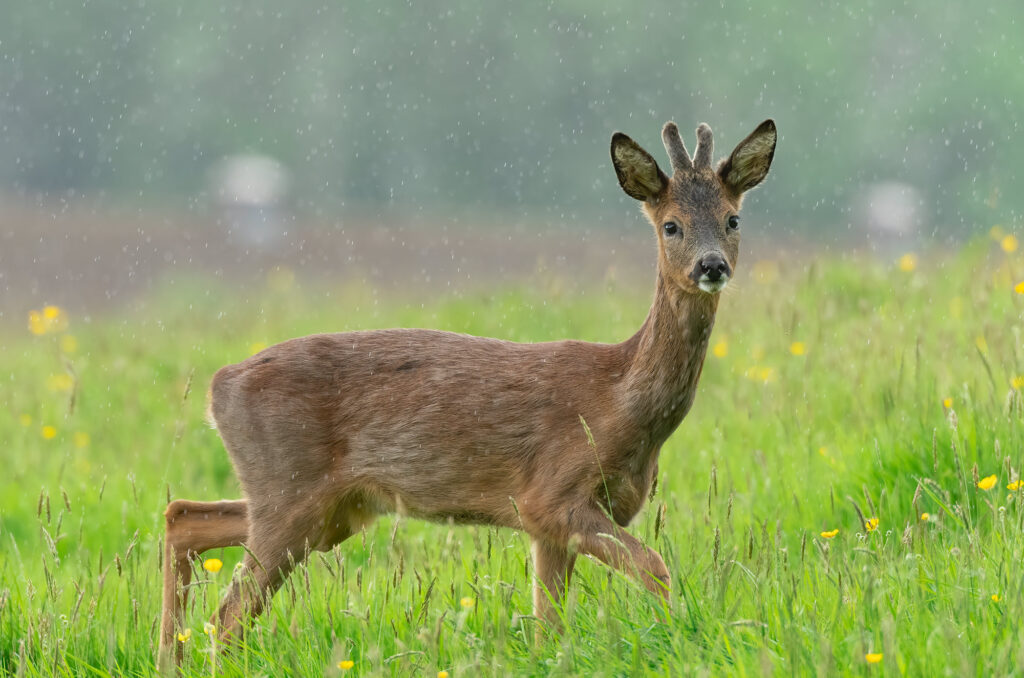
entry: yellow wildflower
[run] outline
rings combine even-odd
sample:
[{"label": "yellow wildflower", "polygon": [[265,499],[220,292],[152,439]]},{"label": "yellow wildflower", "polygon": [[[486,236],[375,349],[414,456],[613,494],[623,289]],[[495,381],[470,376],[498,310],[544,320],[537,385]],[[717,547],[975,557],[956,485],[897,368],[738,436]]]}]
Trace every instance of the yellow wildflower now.
[{"label": "yellow wildflower", "polygon": [[779,267],[778,262],[771,260],[759,260],[753,265],[752,270],[753,277],[758,283],[765,284],[770,284],[776,281],[779,276]]},{"label": "yellow wildflower", "polygon": [[474,599],[470,597],[463,597],[460,601],[460,606],[466,609],[472,608],[475,603]]},{"label": "yellow wildflower", "polygon": [[209,622],[205,622],[203,630],[206,635],[211,637],[215,635],[216,631],[215,625]]},{"label": "yellow wildflower", "polygon": [[343,660],[338,662],[337,667],[343,671],[348,671],[354,667],[354,660]]},{"label": "yellow wildflower", "polygon": [[1023,487],[1024,487],[1024,481],[1019,479],[1014,481],[1007,485],[1007,489],[1013,491],[1017,491]]},{"label": "yellow wildflower", "polygon": [[923,512],[919,518],[923,521],[929,521],[930,519],[930,514],[927,512]]},{"label": "yellow wildflower", "polygon": [[907,253],[900,257],[898,264],[900,270],[907,273],[912,272],[917,268],[918,259],[916,255],[912,253]]},{"label": "yellow wildflower", "polygon": [[24,427],[29,427],[32,423],[32,416],[26,413],[24,413],[19,416],[19,420],[20,424]]},{"label": "yellow wildflower", "polygon": [[223,565],[222,560],[215,558],[205,559],[203,563],[203,568],[209,572],[216,573],[220,571]]},{"label": "yellow wildflower", "polygon": [[839,529],[837,528],[830,531],[824,531],[820,533],[820,536],[825,539],[831,539],[835,537],[839,533]]},{"label": "yellow wildflower", "polygon": [[44,439],[49,440],[55,438],[57,434],[57,430],[54,426],[50,425],[44,425],[40,431],[41,435]]},{"label": "yellow wildflower", "polygon": [[806,348],[804,343],[800,341],[796,341],[791,344],[789,349],[791,354],[795,356],[802,356],[806,353]]},{"label": "yellow wildflower", "polygon": [[755,366],[746,370],[745,376],[752,381],[767,383],[774,381],[776,376],[774,368],[770,367]]},{"label": "yellow wildflower", "polygon": [[712,352],[715,357],[722,358],[728,356],[728,345],[726,341],[722,340],[713,345]]},{"label": "yellow wildflower", "polygon": [[1005,253],[1014,253],[1018,248],[1019,242],[1015,235],[1011,234],[1008,234],[1001,239],[1000,246]]},{"label": "yellow wildflower", "polygon": [[28,315],[28,327],[31,333],[37,335],[42,335],[46,333],[46,324],[40,312],[36,310],[31,310]]},{"label": "yellow wildflower", "polygon": [[90,442],[90,435],[85,432],[75,432],[73,435],[73,440],[75,447],[80,449],[84,448],[88,446]]},{"label": "yellow wildflower", "polygon": [[78,341],[73,335],[67,334],[61,337],[60,342],[60,348],[63,353],[70,354],[77,352],[78,346]]},{"label": "yellow wildflower", "polygon": [[980,489],[986,491],[990,490],[996,485],[997,481],[997,475],[991,475],[978,481],[977,486]]},{"label": "yellow wildflower", "polygon": [[1001,598],[998,594],[992,594],[990,599],[994,602],[1000,602]]},{"label": "yellow wildflower", "polygon": [[33,310],[29,312],[28,321],[29,330],[36,335],[41,335],[60,332],[67,328],[68,322],[66,315],[58,306],[45,306],[42,310]]},{"label": "yellow wildflower", "polygon": [[954,320],[958,320],[962,317],[963,307],[963,302],[962,298],[958,296],[955,296],[950,299],[949,305],[950,315]]},{"label": "yellow wildflower", "polygon": [[1014,390],[1019,390],[1024,389],[1024,375],[1019,375],[1011,378],[1011,385]]},{"label": "yellow wildflower", "polygon": [[449,674],[446,670],[442,670],[437,672],[437,678],[449,678]]},{"label": "yellow wildflower", "polygon": [[1024,295],[1024,281],[1017,283],[1013,288],[1016,293]]},{"label": "yellow wildflower", "polygon": [[952,408],[953,403],[953,399],[951,397],[947,397],[942,400],[942,404],[945,409],[949,409]]},{"label": "yellow wildflower", "polygon": [[188,642],[192,634],[191,629],[185,629],[185,631],[177,634],[177,640],[182,643]]},{"label": "yellow wildflower", "polygon": [[879,520],[876,516],[868,519],[865,523],[865,528],[868,533],[872,532],[876,530],[879,524]]},{"label": "yellow wildflower", "polygon": [[865,656],[865,661],[868,663],[873,664],[881,662],[883,658],[883,653],[867,653]]},{"label": "yellow wildflower", "polygon": [[50,391],[57,392],[70,392],[74,387],[74,379],[70,374],[64,373],[50,375],[47,379],[47,386]]}]

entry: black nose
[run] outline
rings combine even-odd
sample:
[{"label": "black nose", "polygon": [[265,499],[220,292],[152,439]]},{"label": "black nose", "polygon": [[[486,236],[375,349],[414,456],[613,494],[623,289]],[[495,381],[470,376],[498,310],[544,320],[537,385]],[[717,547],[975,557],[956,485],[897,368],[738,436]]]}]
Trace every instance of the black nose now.
[{"label": "black nose", "polygon": [[700,262],[700,268],[702,273],[706,275],[710,281],[715,282],[719,281],[724,274],[727,278],[730,273],[729,266],[720,253],[713,253],[703,257]]}]

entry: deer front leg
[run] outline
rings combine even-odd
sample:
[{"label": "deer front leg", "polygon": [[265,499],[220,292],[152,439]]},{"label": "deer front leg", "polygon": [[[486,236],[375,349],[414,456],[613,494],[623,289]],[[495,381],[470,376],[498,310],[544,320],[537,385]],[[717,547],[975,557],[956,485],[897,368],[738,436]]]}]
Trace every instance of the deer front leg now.
[{"label": "deer front leg", "polygon": [[[553,629],[561,629],[561,622],[557,606],[561,603],[565,590],[569,583],[577,556],[565,545],[540,538],[535,538],[532,545],[536,578],[533,595],[534,616],[544,621]],[[543,635],[543,629],[538,627],[537,635],[539,640]]]},{"label": "deer front leg", "polygon": [[[158,663],[162,671],[168,671],[172,664],[172,649],[175,645],[175,633],[181,625],[192,575],[192,559],[208,549],[241,545],[248,535],[247,504],[245,500],[206,502],[175,500],[170,503],[165,511],[166,529],[164,552],[163,597]],[[184,649],[179,645],[173,652],[173,662],[180,662]]]},{"label": "deer front leg", "polygon": [[574,531],[572,539],[578,539],[579,551],[593,556],[612,567],[627,573],[636,578],[650,591],[659,595],[667,602],[670,584],[670,576],[664,561],[657,552],[643,544],[636,538],[596,509],[592,509],[579,525],[579,531]]}]

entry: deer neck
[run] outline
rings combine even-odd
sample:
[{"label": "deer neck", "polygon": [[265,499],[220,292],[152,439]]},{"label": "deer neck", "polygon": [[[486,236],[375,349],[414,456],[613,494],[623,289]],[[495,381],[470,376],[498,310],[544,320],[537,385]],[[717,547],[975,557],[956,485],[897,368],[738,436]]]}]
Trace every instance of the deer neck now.
[{"label": "deer neck", "polygon": [[654,302],[641,330],[624,345],[629,353],[629,367],[624,381],[627,410],[631,420],[649,435],[648,442],[658,448],[677,427],[692,406],[718,304],[717,295],[687,293],[667,281],[659,270]]}]

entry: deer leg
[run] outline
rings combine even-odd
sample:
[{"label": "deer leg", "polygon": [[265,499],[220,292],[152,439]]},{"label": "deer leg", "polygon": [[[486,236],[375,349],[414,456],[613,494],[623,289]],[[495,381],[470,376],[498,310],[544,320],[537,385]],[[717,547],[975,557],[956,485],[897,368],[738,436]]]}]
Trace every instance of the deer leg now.
[{"label": "deer leg", "polygon": [[310,548],[308,527],[300,524],[284,524],[276,523],[259,525],[255,519],[247,543],[248,550],[241,569],[233,580],[229,590],[211,621],[217,626],[221,643],[231,645],[241,639],[243,626],[247,620],[262,613],[270,599],[295,567],[305,560]]},{"label": "deer leg", "polygon": [[612,567],[627,573],[636,578],[649,590],[667,600],[670,583],[670,576],[664,561],[657,552],[643,544],[635,537],[597,510],[591,512],[579,527],[579,531],[574,530],[572,540],[578,540],[579,551],[593,556]]},{"label": "deer leg", "polygon": [[[247,505],[246,500],[207,502],[176,500],[170,503],[165,511],[166,525],[164,556],[162,617],[159,644],[159,664],[165,670],[171,665],[171,649],[175,644],[175,632],[180,628],[192,575],[192,559],[208,549],[241,545],[248,534]],[[174,661],[180,661],[184,650],[178,646],[174,652]]]},{"label": "deer leg", "polygon": [[[533,595],[534,616],[544,621],[553,628],[557,629],[561,627],[558,608],[571,577],[577,555],[566,546],[545,539],[535,538],[532,545],[536,578]],[[538,638],[542,637],[542,629],[538,628]]]}]

